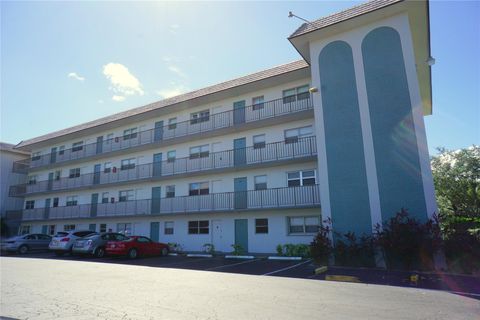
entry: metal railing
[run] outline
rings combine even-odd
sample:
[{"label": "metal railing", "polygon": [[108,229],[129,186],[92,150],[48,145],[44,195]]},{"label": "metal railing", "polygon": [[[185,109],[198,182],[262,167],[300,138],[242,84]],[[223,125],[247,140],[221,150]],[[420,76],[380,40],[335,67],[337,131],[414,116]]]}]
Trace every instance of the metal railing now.
[{"label": "metal railing", "polygon": [[191,196],[138,200],[110,203],[99,203],[70,206],[29,209],[24,209],[22,221],[57,219],[90,218],[103,217],[167,214],[209,212],[239,210],[250,210],[284,208],[320,207],[320,195],[318,185],[244,191]]},{"label": "metal railing", "polygon": [[297,141],[288,143],[284,141],[266,144],[260,147],[250,147],[211,153],[201,158],[193,158],[189,157],[176,159],[172,161],[167,160],[156,163],[138,165],[133,168],[122,170],[122,168],[111,168],[109,172],[102,171],[94,173],[83,174],[78,177],[64,177],[56,179],[38,181],[34,183],[11,186],[9,190],[9,196],[23,196],[36,193],[65,190],[114,183],[165,177],[211,170],[238,167],[292,159],[299,159],[313,156],[317,154],[315,136],[297,139]]},{"label": "metal railing", "polygon": [[138,146],[206,132],[242,124],[271,118],[307,110],[313,108],[312,102],[310,97],[307,97],[294,101],[283,99],[274,100],[255,105],[245,107],[214,114],[198,119],[194,119],[181,122],[118,137],[111,139],[84,145],[75,149],[56,150],[53,152],[35,157],[17,161],[18,165],[28,166],[34,168],[88,157],[124,149],[132,148]]}]

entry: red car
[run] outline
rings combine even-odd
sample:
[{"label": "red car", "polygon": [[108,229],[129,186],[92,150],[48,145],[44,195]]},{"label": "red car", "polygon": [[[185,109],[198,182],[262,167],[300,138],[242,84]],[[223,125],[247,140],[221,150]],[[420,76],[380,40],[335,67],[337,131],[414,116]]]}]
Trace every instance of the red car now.
[{"label": "red car", "polygon": [[106,249],[106,253],[110,255],[122,256],[126,256],[131,259],[135,259],[139,256],[158,255],[168,255],[169,249],[167,244],[155,242],[148,238],[143,236],[131,236],[126,239],[122,241],[111,241],[107,242]]}]

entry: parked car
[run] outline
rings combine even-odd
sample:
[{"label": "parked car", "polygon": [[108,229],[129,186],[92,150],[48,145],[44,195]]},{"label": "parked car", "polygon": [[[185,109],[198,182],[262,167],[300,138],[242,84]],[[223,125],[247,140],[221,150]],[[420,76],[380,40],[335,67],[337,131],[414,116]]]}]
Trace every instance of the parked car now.
[{"label": "parked car", "polygon": [[131,236],[126,239],[121,241],[108,241],[106,248],[106,253],[110,255],[122,256],[126,256],[131,259],[135,259],[139,256],[156,255],[168,255],[169,249],[168,244],[155,242],[148,238],[143,236]]},{"label": "parked car", "polygon": [[1,244],[1,250],[8,252],[17,252],[21,254],[24,254],[32,250],[47,250],[52,237],[48,235],[42,234],[24,234],[26,235],[17,236],[4,240]]},{"label": "parked car", "polygon": [[84,237],[93,234],[98,234],[89,230],[81,230],[77,231],[75,230],[71,230],[73,231],[58,232],[52,239],[48,247],[51,251],[55,252],[56,255],[60,256],[66,253],[70,253],[72,249],[74,243],[76,239]]},{"label": "parked car", "polygon": [[82,238],[76,239],[72,249],[72,253],[81,254],[88,254],[93,255],[100,258],[105,255],[105,248],[108,241],[114,242],[117,241],[122,241],[128,239],[125,235],[118,233],[110,233],[94,234],[88,235]]}]

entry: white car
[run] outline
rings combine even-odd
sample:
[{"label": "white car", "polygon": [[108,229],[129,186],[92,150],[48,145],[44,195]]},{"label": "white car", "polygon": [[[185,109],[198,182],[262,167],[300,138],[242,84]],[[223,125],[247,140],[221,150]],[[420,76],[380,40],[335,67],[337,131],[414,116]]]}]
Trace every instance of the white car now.
[{"label": "white car", "polygon": [[53,251],[56,255],[60,256],[67,252],[71,253],[73,245],[75,242],[75,240],[84,237],[88,235],[96,234],[96,232],[88,230],[79,230],[81,231],[71,230],[73,231],[58,232],[52,239],[49,245],[49,250]]}]

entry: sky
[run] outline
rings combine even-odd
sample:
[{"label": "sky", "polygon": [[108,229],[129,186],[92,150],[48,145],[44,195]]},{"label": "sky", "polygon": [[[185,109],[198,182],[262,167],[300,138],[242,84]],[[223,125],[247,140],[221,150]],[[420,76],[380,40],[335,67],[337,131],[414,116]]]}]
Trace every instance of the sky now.
[{"label": "sky", "polygon": [[[313,20],[360,3],[355,1],[279,2],[117,2],[110,1],[72,2],[19,2],[1,1],[0,141],[14,143],[146,104],[301,58],[287,38],[303,21],[287,17],[289,10],[308,20]],[[480,143],[480,1],[434,1],[430,3],[431,50],[436,62],[432,69],[433,97],[433,114],[425,118],[430,153],[435,155],[437,147],[456,149]]]}]

